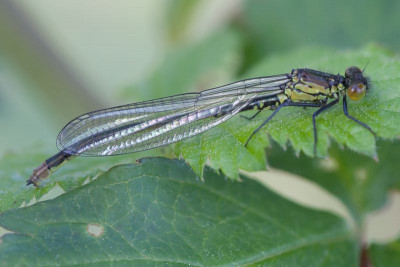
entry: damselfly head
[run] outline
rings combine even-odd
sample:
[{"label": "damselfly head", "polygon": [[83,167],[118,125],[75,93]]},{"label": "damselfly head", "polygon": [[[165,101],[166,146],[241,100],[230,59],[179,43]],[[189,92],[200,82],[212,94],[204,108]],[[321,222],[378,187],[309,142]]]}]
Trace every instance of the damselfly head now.
[{"label": "damselfly head", "polygon": [[347,68],[345,72],[345,86],[347,89],[347,94],[351,100],[356,101],[360,100],[361,99],[366,95],[366,91],[369,89],[369,85],[368,80],[363,74],[363,70],[362,72],[360,68],[353,66],[348,68]]}]

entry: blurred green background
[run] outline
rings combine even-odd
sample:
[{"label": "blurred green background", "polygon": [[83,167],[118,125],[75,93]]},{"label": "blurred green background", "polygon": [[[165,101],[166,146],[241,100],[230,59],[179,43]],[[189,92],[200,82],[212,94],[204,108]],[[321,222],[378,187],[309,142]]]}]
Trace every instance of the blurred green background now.
[{"label": "blurred green background", "polygon": [[[366,43],[374,42],[398,53],[400,42],[399,27],[400,2],[395,0],[317,1],[310,0],[300,1],[245,1],[235,0],[173,1],[138,0],[134,1],[53,1],[49,0],[21,1],[2,0],[0,4],[0,121],[2,130],[0,136],[0,155],[8,151],[22,151],[36,149],[42,151],[55,151],[55,139],[59,130],[72,118],[85,112],[95,109],[193,90],[199,90],[229,82],[241,76],[264,57],[294,49],[300,46],[326,46],[343,49],[356,49]],[[195,84],[191,83],[190,75],[197,75]]]}]

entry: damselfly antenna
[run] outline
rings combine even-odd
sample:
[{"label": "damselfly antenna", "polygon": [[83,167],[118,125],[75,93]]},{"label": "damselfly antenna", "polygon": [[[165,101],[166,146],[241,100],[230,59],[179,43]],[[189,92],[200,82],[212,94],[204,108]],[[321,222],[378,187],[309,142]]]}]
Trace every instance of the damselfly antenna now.
[{"label": "damselfly antenna", "polygon": [[363,67],[362,74],[363,74],[367,66],[368,66],[370,61],[368,61],[364,68]]}]

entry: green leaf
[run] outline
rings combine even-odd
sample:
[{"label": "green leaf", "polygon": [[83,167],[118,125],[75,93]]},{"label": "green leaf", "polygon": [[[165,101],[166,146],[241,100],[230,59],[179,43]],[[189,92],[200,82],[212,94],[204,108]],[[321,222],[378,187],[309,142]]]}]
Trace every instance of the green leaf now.
[{"label": "green leaf", "polygon": [[[264,111],[251,122],[239,116],[195,138],[183,141],[176,146],[175,153],[186,159],[200,177],[202,168],[207,160],[216,168],[221,169],[228,177],[237,178],[239,169],[252,171],[265,168],[265,162],[263,150],[268,144],[267,133],[284,148],[289,143],[294,149],[296,153],[303,151],[309,156],[313,156],[313,140],[312,115],[315,109],[303,109],[296,107],[289,107],[282,110],[264,127],[257,134],[251,141],[248,148],[243,146],[252,132],[270,115],[272,111]],[[337,51],[321,48],[303,48],[287,53],[268,57],[246,75],[246,78],[290,72],[292,68],[305,67],[324,70],[328,67],[331,73],[343,73],[346,68],[353,65],[363,67],[369,62],[368,67],[365,72],[371,79],[373,87],[365,98],[357,103],[349,101],[349,113],[370,126],[381,138],[397,138],[400,134],[400,58],[376,46],[371,45],[356,51]],[[344,116],[341,105],[337,105],[319,116],[317,120],[318,134],[319,139],[317,149],[318,155],[325,156],[331,140],[348,147],[352,150],[372,157],[376,157],[376,147],[373,135],[362,127]]]},{"label": "green leaf", "polygon": [[251,264],[255,265],[270,264],[282,266],[298,265],[355,266],[358,261],[358,244],[353,233],[342,219],[328,213],[305,208],[283,199],[254,181],[244,177],[241,183],[228,181],[208,169],[205,172],[205,182],[198,181],[188,166],[179,161],[160,158],[146,158],[139,164],[117,166],[106,172],[94,181],[54,199],[36,204],[29,207],[6,211],[0,215],[0,225],[11,233],[3,235],[0,240],[0,262],[1,266],[22,265],[72,265],[91,264],[162,265],[166,264],[206,266]]},{"label": "green leaf", "polygon": [[371,248],[370,249],[370,256],[373,266],[400,266],[400,240],[397,240],[390,243],[382,245],[378,244],[372,244]]},{"label": "green leaf", "polygon": [[398,162],[398,151],[400,151],[400,141],[382,141],[378,142],[378,150],[379,160],[355,153],[347,149],[343,150],[336,145],[329,150],[329,157],[322,159],[311,159],[302,153],[296,157],[292,151],[284,151],[276,146],[267,151],[270,166],[276,168],[298,175],[318,184],[339,198],[348,208],[356,222],[361,224],[365,215],[369,212],[379,209],[384,205],[387,199],[388,192],[395,189],[400,190],[400,184]]},{"label": "green leaf", "polygon": [[175,146],[175,153],[187,161],[199,177],[202,177],[202,171],[207,160],[214,169],[218,170],[222,170],[225,175],[230,178],[235,179],[239,179],[239,169],[250,170],[264,170],[266,165],[264,147],[269,141],[266,136],[259,135],[254,137],[253,141],[264,144],[260,146],[252,146],[247,149],[244,145],[249,135],[248,126],[249,123],[243,119],[241,120],[235,120],[235,125],[230,122],[225,123],[200,135],[178,143]]}]

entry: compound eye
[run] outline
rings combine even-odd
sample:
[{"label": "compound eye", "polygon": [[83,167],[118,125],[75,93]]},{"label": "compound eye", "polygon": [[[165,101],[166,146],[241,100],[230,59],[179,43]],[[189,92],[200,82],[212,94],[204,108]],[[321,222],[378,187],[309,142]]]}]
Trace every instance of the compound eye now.
[{"label": "compound eye", "polygon": [[362,74],[362,72],[358,67],[354,66],[347,68],[345,72],[345,76],[346,78],[350,78],[354,77],[357,74]]},{"label": "compound eye", "polygon": [[366,92],[366,86],[362,83],[355,83],[357,84],[352,84],[347,90],[347,94],[351,100],[356,101],[360,100],[361,99],[365,96]]}]

